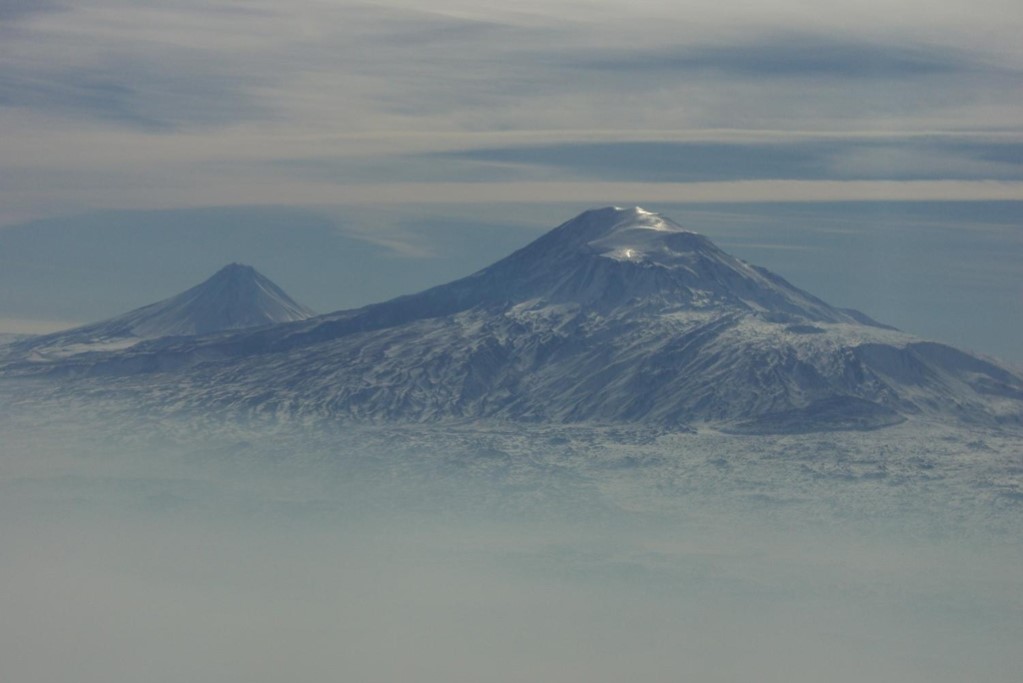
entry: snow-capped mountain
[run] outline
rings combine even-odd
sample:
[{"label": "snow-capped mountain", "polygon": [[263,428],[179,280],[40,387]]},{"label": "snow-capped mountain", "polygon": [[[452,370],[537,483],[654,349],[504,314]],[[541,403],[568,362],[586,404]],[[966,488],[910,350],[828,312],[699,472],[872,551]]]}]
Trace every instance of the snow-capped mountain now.
[{"label": "snow-capped mountain", "polygon": [[130,347],[143,340],[163,337],[201,335],[307,319],[316,314],[289,297],[283,290],[251,266],[231,263],[200,284],[170,298],[140,308],[110,319],[46,335],[37,336],[12,345],[14,353],[36,360],[52,360],[86,352],[118,350]]},{"label": "snow-capped mountain", "polygon": [[8,366],[8,375],[40,371],[89,383],[118,374],[117,386],[144,404],[163,410],[220,410],[236,414],[387,420],[498,419],[565,422],[589,421],[642,422],[673,426],[711,424],[731,431],[768,432],[881,427],[919,416],[991,425],[1023,423],[1023,378],[994,362],[899,332],[857,312],[834,308],[767,271],[726,254],[705,238],[643,209],[604,208],[584,213],[495,264],[461,280],[379,304],[272,327],[217,336],[149,341],[127,350],[32,366]]}]

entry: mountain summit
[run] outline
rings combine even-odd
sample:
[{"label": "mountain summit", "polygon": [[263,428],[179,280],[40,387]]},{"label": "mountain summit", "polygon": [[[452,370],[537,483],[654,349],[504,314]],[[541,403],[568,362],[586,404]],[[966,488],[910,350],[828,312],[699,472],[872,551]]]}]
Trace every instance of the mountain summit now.
[{"label": "mountain summit", "polygon": [[702,235],[686,230],[669,219],[640,208],[605,207],[584,212],[503,259],[467,277],[420,292],[359,309],[324,315],[307,332],[291,331],[285,344],[300,344],[358,330],[386,327],[478,309],[498,314],[512,306],[518,311],[547,309],[605,316],[656,316],[672,313],[742,312],[781,322],[822,322],[860,324],[884,327],[860,312],[835,308],[795,287],[777,275],[727,254]]},{"label": "mountain summit", "polygon": [[306,319],[315,315],[312,311],[294,301],[279,287],[251,266],[233,263],[224,267],[204,282],[172,298],[147,306],[114,319],[129,326],[133,335],[144,338],[189,335],[199,335]]},{"label": "mountain summit", "polygon": [[[1023,377],[992,361],[888,328],[857,312],[835,308],[768,271],[727,254],[707,239],[645,209],[608,207],[585,212],[496,263],[460,280],[385,302],[286,324],[210,336],[164,338],[121,350],[45,362],[8,364],[6,374],[49,375],[101,383],[118,374],[117,390],[129,392],[135,405],[240,415],[381,421],[491,419],[548,422],[643,422],[677,429],[703,426],[735,432],[760,433],[880,428],[914,418],[996,426],[1023,424]],[[198,298],[185,293],[159,311],[175,310]]]},{"label": "mountain summit", "polygon": [[[663,216],[638,208],[609,207],[585,212],[508,257],[466,279],[440,289],[461,286],[491,300],[523,301],[536,299],[551,303],[570,303],[608,311],[625,304],[651,309],[707,310],[727,306],[824,322],[864,322],[864,316],[836,309],[786,282],[783,278],[727,254],[702,235],[687,230]],[[467,292],[459,298],[471,299]]]},{"label": "mountain summit", "polygon": [[307,319],[315,315],[312,311],[291,299],[283,290],[251,266],[233,263],[222,268],[205,281],[175,296],[104,321],[30,339],[11,347],[16,351],[32,351],[37,358],[63,357],[87,351],[100,351],[126,348],[144,340],[164,337],[202,335]]}]

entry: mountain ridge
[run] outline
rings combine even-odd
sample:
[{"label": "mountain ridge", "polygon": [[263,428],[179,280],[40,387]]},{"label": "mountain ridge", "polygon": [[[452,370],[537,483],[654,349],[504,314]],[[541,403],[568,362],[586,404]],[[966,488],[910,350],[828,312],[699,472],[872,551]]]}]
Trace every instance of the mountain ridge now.
[{"label": "mountain ridge", "polygon": [[35,366],[8,367],[8,374],[44,374],[99,382],[115,374],[119,386],[155,409],[215,411],[234,416],[373,421],[427,421],[469,419],[568,422],[644,422],[680,429],[700,424],[741,433],[787,432],[879,428],[917,417],[998,426],[1023,425],[1023,378],[996,363],[886,327],[859,313],[835,308],[774,274],[726,254],[707,239],[645,210],[610,207],[583,213],[494,264],[451,283],[362,308],[254,330],[143,342],[134,348]]}]

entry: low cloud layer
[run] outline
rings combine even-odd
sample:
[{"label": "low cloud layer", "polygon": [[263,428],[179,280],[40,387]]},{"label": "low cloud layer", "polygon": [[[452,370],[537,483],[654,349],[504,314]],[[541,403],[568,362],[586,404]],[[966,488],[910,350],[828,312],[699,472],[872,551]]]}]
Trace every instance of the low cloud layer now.
[{"label": "low cloud layer", "polygon": [[[22,396],[0,414],[6,467],[0,472],[0,574],[0,657],[9,678],[49,683],[208,682],[351,681],[358,683],[548,680],[611,683],[639,676],[646,680],[903,681],[907,683],[1014,682],[1023,663],[1018,499],[998,495],[988,481],[1011,482],[1008,436],[938,433],[939,448],[907,460],[900,450],[915,441],[913,432],[862,444],[859,433],[761,439],[676,435],[660,445],[629,430],[463,431],[446,427],[400,429],[223,424],[210,419],[133,421],[113,402],[93,411],[65,410]],[[880,470],[878,459],[889,461],[901,475]]]}]

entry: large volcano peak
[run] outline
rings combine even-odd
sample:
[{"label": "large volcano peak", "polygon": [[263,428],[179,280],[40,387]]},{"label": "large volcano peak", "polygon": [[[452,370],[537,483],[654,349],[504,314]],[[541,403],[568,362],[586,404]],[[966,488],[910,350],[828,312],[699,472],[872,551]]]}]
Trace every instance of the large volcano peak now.
[{"label": "large volcano peak", "polygon": [[584,234],[594,237],[598,237],[618,231],[640,228],[662,232],[686,232],[683,228],[673,221],[659,214],[637,206],[629,207],[608,206],[584,211],[554,230],[561,232]]},{"label": "large volcano peak", "polygon": [[674,243],[681,247],[687,245],[691,249],[700,246],[714,246],[706,238],[684,228],[666,217],[639,207],[625,208],[612,206],[588,210],[557,227],[545,237],[545,241],[560,242],[566,247],[590,246],[600,251],[608,247],[627,248],[628,244]]},{"label": "large volcano peak", "polygon": [[532,301],[593,307],[605,311],[622,307],[663,310],[729,308],[819,321],[848,322],[851,317],[765,270],[753,266],[720,250],[711,240],[655,212],[638,207],[624,208],[611,206],[589,210],[564,223],[508,257],[466,279],[450,285],[460,291],[459,301]]},{"label": "large volcano peak", "polygon": [[547,269],[553,259],[564,262],[578,258],[589,259],[596,256],[619,262],[668,268],[681,267],[693,271],[700,261],[708,260],[733,267],[743,268],[742,262],[727,255],[704,236],[689,230],[660,214],[638,207],[624,208],[612,206],[589,210],[564,223],[507,259],[521,263],[532,261]]}]

